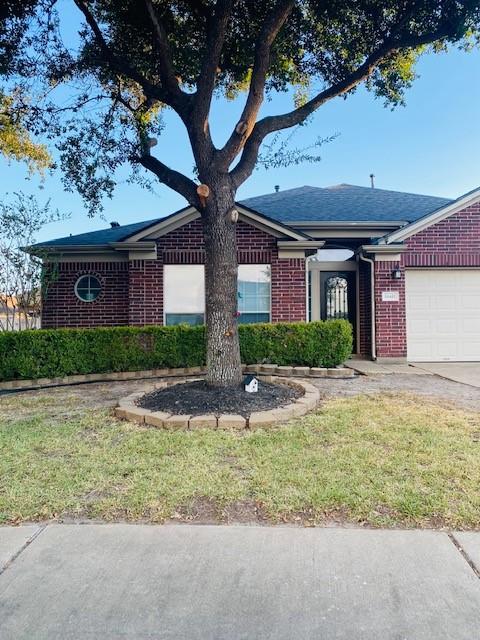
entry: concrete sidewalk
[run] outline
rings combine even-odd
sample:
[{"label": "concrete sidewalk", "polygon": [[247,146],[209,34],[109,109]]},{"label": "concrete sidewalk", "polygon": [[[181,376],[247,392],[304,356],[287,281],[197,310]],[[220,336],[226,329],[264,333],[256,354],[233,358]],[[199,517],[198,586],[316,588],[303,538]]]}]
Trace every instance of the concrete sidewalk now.
[{"label": "concrete sidewalk", "polygon": [[414,368],[422,368],[424,372],[437,375],[450,380],[475,387],[480,387],[480,362],[450,362],[446,363],[417,363]]},{"label": "concrete sidewalk", "polygon": [[51,525],[44,528],[0,528],[0,628],[1,640],[110,639],[275,639],[422,640],[471,640],[478,636],[480,627],[480,580],[473,564],[480,561],[480,533],[449,536],[445,533],[428,531],[334,529],[304,529],[288,527],[115,525]]},{"label": "concrete sidewalk", "polygon": [[389,364],[360,358],[353,358],[346,363],[346,367],[352,369],[359,374],[371,377],[398,374],[396,375],[431,376],[435,375],[462,384],[480,388],[480,362],[444,362],[430,363],[426,362],[420,363]]}]

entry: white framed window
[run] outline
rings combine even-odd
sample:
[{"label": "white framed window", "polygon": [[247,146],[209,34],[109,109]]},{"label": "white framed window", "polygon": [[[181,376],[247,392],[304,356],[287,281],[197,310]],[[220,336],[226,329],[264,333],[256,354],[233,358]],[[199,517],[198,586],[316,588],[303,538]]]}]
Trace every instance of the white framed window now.
[{"label": "white framed window", "polygon": [[205,297],[204,265],[164,265],[164,303],[165,325],[187,324],[196,325],[204,324]]},{"label": "white framed window", "polygon": [[[205,316],[205,298],[204,265],[164,265],[164,312],[166,325],[174,325],[184,323],[194,325],[203,324]],[[271,315],[271,267],[267,264],[261,265],[239,265],[238,272],[238,299],[239,323],[269,322]]]},{"label": "white framed window", "polygon": [[238,270],[238,310],[240,313],[239,322],[244,324],[248,323],[269,322],[271,317],[271,266],[268,264],[257,264],[253,265],[239,265]]},{"label": "white framed window", "polygon": [[77,297],[84,302],[92,302],[96,300],[102,291],[102,287],[101,283],[97,277],[90,274],[79,276],[75,284],[74,290]]}]

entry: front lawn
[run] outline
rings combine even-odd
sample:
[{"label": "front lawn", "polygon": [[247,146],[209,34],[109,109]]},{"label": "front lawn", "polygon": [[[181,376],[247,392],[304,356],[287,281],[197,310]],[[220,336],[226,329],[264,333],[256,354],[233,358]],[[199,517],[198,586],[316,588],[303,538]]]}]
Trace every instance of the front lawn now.
[{"label": "front lawn", "polygon": [[309,524],[329,522],[367,523],[376,526],[419,526],[480,528],[480,414],[442,406],[410,395],[363,396],[326,402],[317,413],[275,430],[237,433],[215,431],[167,432],[118,421],[106,410],[87,410],[74,399],[59,406],[47,391],[34,397],[24,394],[0,398],[0,524],[41,519],[92,518],[110,520],[176,520],[223,521],[256,519],[262,522],[297,522]]}]

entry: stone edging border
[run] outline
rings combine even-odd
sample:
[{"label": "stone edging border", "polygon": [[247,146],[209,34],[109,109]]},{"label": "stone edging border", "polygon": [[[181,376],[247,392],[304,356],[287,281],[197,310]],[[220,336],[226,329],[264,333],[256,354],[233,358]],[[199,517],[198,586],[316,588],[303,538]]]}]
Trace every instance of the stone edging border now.
[{"label": "stone edging border", "polygon": [[151,426],[171,430],[192,430],[201,428],[220,429],[233,429],[237,430],[263,428],[269,427],[286,422],[293,418],[302,416],[316,408],[320,398],[320,391],[308,382],[298,380],[284,379],[274,376],[264,376],[260,375],[258,379],[273,382],[277,381],[290,386],[303,389],[305,394],[288,405],[269,410],[254,412],[247,418],[241,415],[233,414],[224,414],[218,415],[210,414],[193,416],[189,415],[172,414],[160,411],[152,411],[138,406],[135,401],[140,397],[151,391],[187,381],[168,381],[152,385],[150,389],[142,392],[133,393],[119,401],[119,405],[114,410],[114,415],[118,418]]},{"label": "stone edging border", "polygon": [[253,364],[244,366],[244,372],[279,376],[309,378],[307,377],[320,378],[353,378],[355,374],[354,370],[346,367],[325,368],[294,366],[280,366],[276,364]]},{"label": "stone edging border", "polygon": [[[205,375],[203,367],[191,367],[189,368],[156,369],[140,371],[96,373],[72,375],[61,377],[18,380],[0,381],[0,390],[13,390],[32,389],[57,386],[65,386],[93,382],[123,381],[164,377],[177,377]],[[345,378],[353,378],[355,373],[352,369],[344,367],[330,368],[319,368],[278,366],[274,364],[254,364],[252,365],[243,365],[243,371],[249,373],[263,374],[289,377],[294,376],[302,377]]]}]

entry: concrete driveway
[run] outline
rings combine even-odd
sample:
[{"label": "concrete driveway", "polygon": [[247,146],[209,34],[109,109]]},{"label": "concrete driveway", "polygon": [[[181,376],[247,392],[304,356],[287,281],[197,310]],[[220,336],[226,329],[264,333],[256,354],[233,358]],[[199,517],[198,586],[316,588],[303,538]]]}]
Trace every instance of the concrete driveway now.
[{"label": "concrete driveway", "polygon": [[456,382],[458,382],[476,387],[480,387],[480,362],[447,362],[443,363],[412,363],[414,367]]},{"label": "concrete driveway", "polygon": [[52,525],[42,529],[0,528],[0,553],[4,568],[0,570],[0,636],[1,640],[135,639],[282,640],[319,638],[352,640],[473,640],[480,628],[480,580],[475,565],[480,559],[480,533],[448,535],[442,532],[424,531],[337,529],[305,529],[284,527],[204,526],[113,525]]}]

